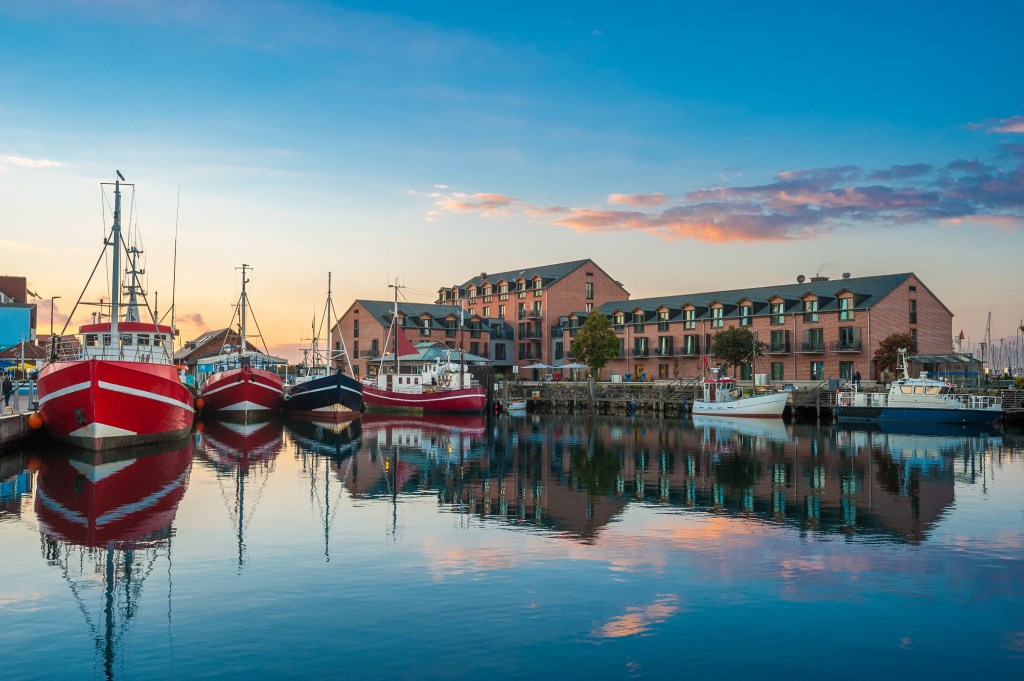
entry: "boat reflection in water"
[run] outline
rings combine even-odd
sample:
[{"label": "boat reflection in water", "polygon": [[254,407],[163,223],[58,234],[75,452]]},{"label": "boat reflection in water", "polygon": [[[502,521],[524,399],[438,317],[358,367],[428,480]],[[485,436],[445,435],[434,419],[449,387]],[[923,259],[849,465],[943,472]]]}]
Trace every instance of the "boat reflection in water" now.
[{"label": "boat reflection in water", "polygon": [[170,445],[123,449],[96,453],[76,449],[48,447],[39,464],[35,509],[41,525],[43,555],[49,565],[59,567],[91,631],[107,679],[114,678],[115,663],[122,655],[132,619],[140,610],[143,582],[160,560],[166,563],[170,591],[171,542],[176,511],[188,485],[194,442],[190,439]]},{"label": "boat reflection in water", "polygon": [[282,448],[282,423],[277,420],[249,422],[223,421],[205,418],[197,428],[200,432],[197,455],[200,460],[213,468],[236,533],[237,553],[237,563],[240,570],[246,559],[245,531],[252,518],[246,516],[248,502],[252,507],[256,506],[274,468],[275,461]]}]

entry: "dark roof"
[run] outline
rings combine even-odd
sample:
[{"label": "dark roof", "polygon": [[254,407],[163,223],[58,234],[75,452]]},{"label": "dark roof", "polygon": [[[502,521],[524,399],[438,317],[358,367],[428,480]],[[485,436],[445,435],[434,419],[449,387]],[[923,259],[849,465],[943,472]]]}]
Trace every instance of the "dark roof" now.
[{"label": "dark roof", "polygon": [[[675,312],[690,304],[698,308],[696,318],[701,319],[709,314],[707,308],[713,302],[723,303],[726,316],[732,317],[738,313],[738,302],[745,300],[751,300],[754,314],[763,314],[768,300],[778,296],[785,300],[785,313],[802,312],[802,297],[808,294],[816,295],[820,300],[819,311],[836,310],[838,305],[836,297],[842,290],[854,293],[854,309],[868,309],[894,290],[914,273],[900,273],[883,275],[834,279],[720,291],[713,291],[607,302],[598,308],[600,313],[610,316],[617,310],[628,312],[643,310],[651,320],[650,314],[662,306],[670,309],[670,319],[677,318]],[[586,312],[576,312],[576,316],[585,317]]]},{"label": "dark roof", "polygon": [[[407,318],[420,317],[425,314],[429,314],[434,319],[442,319],[452,315],[458,317],[460,313],[464,314],[467,322],[470,318],[469,314],[463,312],[463,307],[456,305],[443,305],[407,302],[398,302],[398,309],[400,314],[404,314]],[[390,326],[390,321],[395,305],[393,301],[378,301],[357,299],[354,303],[374,316],[383,326]]]},{"label": "dark roof", "polygon": [[514,281],[522,277],[526,280],[530,280],[539,275],[545,283],[563,278],[591,260],[587,259],[568,262],[524,268],[496,273],[486,273],[486,279],[478,275],[463,283],[460,288],[465,288],[472,284],[479,286],[485,281],[495,283],[503,279],[507,281]]}]

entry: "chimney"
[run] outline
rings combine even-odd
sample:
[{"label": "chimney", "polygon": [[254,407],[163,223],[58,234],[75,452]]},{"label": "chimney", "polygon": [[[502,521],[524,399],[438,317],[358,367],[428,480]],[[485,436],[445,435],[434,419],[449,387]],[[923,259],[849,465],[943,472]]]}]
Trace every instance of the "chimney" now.
[{"label": "chimney", "polygon": [[848,279],[851,277],[851,273],[849,272],[846,272],[842,273],[842,278],[844,279]]}]

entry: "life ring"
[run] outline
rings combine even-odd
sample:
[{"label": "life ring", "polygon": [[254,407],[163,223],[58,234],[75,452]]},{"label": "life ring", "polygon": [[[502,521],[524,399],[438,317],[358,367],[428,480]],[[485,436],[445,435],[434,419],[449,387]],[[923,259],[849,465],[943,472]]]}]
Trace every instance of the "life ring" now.
[{"label": "life ring", "polygon": [[449,384],[451,379],[449,375],[443,373],[438,379],[438,384],[441,386],[446,386]]}]

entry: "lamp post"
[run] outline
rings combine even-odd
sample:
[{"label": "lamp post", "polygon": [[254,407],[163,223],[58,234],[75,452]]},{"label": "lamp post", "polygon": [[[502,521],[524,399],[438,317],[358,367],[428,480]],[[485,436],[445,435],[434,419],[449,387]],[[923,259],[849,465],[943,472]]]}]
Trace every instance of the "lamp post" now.
[{"label": "lamp post", "polygon": [[50,357],[51,362],[56,360],[55,354],[56,348],[54,334],[54,301],[62,296],[51,296],[50,333],[50,344],[51,348]]}]

